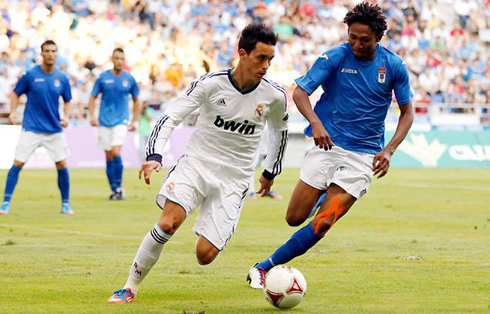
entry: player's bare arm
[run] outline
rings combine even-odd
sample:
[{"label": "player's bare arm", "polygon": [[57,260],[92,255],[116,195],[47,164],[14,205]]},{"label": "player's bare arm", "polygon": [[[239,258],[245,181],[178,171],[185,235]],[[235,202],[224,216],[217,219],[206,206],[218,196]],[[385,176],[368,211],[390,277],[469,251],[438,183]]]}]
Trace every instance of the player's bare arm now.
[{"label": "player's bare arm", "polygon": [[19,97],[14,91],[12,94],[10,106],[9,122],[13,125],[15,125],[17,122],[17,115],[16,110],[18,106],[19,102]]},{"label": "player's bare arm", "polygon": [[137,127],[137,125],[140,119],[140,103],[138,98],[134,96],[133,101],[133,117],[131,122],[129,126],[128,127],[129,131],[135,131]]},{"label": "player's bare arm", "polygon": [[382,151],[375,155],[373,159],[373,168],[374,176],[379,174],[378,178],[381,178],[387,174],[390,165],[390,161],[391,157],[397,148],[405,138],[413,122],[414,117],[411,103],[399,107],[401,112],[396,130],[394,136]]},{"label": "player's bare arm", "polygon": [[325,129],[321,121],[313,110],[312,106],[310,102],[308,94],[301,87],[297,86],[294,91],[293,95],[293,99],[297,107],[300,112],[310,123],[312,127],[312,136],[314,139],[315,145],[326,150],[331,149],[334,145],[328,133]]},{"label": "player's bare arm", "polygon": [[64,107],[64,116],[61,120],[61,126],[64,128],[68,127],[69,123],[69,116],[70,112],[69,110],[70,106],[70,102],[68,101],[69,102],[65,102]]},{"label": "player's bare arm", "polygon": [[96,117],[95,116],[95,97],[90,95],[88,107],[89,112],[89,116],[90,122],[92,126],[98,126],[98,121]]}]

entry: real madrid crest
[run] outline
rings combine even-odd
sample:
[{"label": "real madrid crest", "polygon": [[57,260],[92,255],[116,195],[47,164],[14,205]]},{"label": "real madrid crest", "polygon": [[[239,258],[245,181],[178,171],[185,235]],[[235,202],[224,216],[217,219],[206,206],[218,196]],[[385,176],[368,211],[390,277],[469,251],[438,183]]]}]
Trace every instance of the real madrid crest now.
[{"label": "real madrid crest", "polygon": [[123,80],[122,85],[123,87],[127,87],[128,85],[128,81],[127,80]]},{"label": "real madrid crest", "polygon": [[170,191],[174,190],[175,186],[175,182],[172,181],[168,183],[166,187],[169,191]]},{"label": "real madrid crest", "polygon": [[262,117],[264,113],[264,110],[265,104],[261,103],[259,104],[258,104],[256,109],[255,112],[255,113],[258,118]]},{"label": "real madrid crest", "polygon": [[56,87],[60,87],[61,84],[60,83],[59,79],[55,79],[54,82],[54,86]]},{"label": "real madrid crest", "polygon": [[378,72],[378,81],[380,84],[384,84],[386,80],[386,68],[380,68]]}]

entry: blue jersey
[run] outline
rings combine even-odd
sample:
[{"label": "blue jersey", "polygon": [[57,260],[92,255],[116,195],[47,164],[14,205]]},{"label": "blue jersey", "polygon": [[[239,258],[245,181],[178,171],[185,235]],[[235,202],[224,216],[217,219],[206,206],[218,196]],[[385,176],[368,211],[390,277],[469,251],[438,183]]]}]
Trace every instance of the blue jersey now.
[{"label": "blue jersey", "polygon": [[134,99],[139,95],[139,88],[133,76],[124,70],[119,76],[114,75],[111,69],[103,72],[96,81],[92,91],[92,96],[97,97],[101,92],[102,94],[101,104],[99,114],[99,124],[102,126],[110,127],[122,124],[127,124],[129,119],[128,94],[131,94]]},{"label": "blue jersey", "polygon": [[[329,50],[319,57],[306,74],[296,80],[297,85],[310,95],[321,85],[324,92],[318,101],[314,109],[335,144],[347,150],[373,154],[378,153],[384,146],[384,123],[392,98],[393,91],[400,106],[410,103],[412,95],[410,90],[408,72],[404,61],[397,55],[380,45],[377,45],[374,60],[369,62],[361,62],[354,57],[350,45],[346,42]],[[305,134],[311,137],[311,125],[305,129]]]},{"label": "blue jersey", "polygon": [[27,94],[27,101],[24,113],[22,125],[24,130],[39,133],[58,133],[62,131],[59,113],[59,97],[62,96],[64,102],[69,102],[72,98],[68,77],[58,69],[54,69],[53,73],[47,74],[42,70],[41,66],[37,65],[22,76],[15,86],[14,93],[19,96],[23,94]]}]

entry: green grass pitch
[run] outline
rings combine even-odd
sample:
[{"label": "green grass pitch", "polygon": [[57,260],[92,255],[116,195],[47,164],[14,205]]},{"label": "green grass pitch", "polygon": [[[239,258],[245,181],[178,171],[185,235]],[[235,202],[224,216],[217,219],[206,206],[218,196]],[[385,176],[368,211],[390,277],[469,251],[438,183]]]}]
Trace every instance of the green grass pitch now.
[{"label": "green grass pitch", "polygon": [[[279,312],[268,304],[260,291],[250,289],[244,281],[249,267],[268,256],[297,229],[287,226],[284,219],[287,201],[299,175],[298,169],[288,169],[277,179],[274,188],[286,198],[281,201],[267,199],[247,200],[237,231],[227,247],[212,265],[198,266],[194,253],[195,236],[191,230],[196,214],[190,217],[166,246],[159,261],[140,288],[140,292],[132,303],[127,305],[110,305],[105,302],[113,291],[122,287],[127,277],[128,269],[142,238],[153,226],[160,212],[154,202],[165,172],[154,175],[151,187],[137,181],[137,170],[126,170],[124,180],[127,196],[126,201],[110,201],[104,170],[70,170],[74,217],[60,215],[60,204],[55,170],[34,170],[24,169],[11,204],[11,216],[0,216],[0,313],[177,313],[206,311],[204,313],[274,313]],[[289,263],[304,273],[308,284],[307,295],[301,304],[288,312],[296,313],[490,313],[490,169],[392,169],[386,177],[373,183],[368,194],[343,217],[320,243],[303,256]],[[4,169],[0,174],[0,185],[3,189],[6,173]]]}]

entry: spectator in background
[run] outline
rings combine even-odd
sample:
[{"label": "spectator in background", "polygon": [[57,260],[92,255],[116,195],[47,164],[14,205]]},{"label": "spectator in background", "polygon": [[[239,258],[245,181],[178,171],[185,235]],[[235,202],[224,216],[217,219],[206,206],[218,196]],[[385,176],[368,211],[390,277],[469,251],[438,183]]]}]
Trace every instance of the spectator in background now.
[{"label": "spectator in background", "polygon": [[147,101],[144,101],[142,105],[141,112],[140,120],[138,129],[138,133],[140,138],[139,147],[139,151],[141,159],[146,160],[145,147],[153,128],[152,123],[153,117],[155,113],[154,109],[150,107]]},{"label": "spectator in background", "polygon": [[[239,30],[252,20],[268,22],[280,36],[276,59],[280,60],[270,70],[270,76],[282,83],[292,84],[290,69],[303,74],[309,69],[316,57],[333,46],[346,40],[346,31],[341,20],[353,3],[349,0],[329,1],[311,0],[307,1],[287,0],[245,1],[233,0],[221,1],[100,0],[96,1],[82,0],[50,1],[29,1],[5,0],[0,2],[0,52],[8,52],[9,57],[8,72],[0,71],[0,80],[17,80],[20,74],[31,69],[36,63],[40,43],[47,37],[53,37],[59,44],[59,58],[65,59],[66,72],[75,82],[74,90],[82,87],[83,81],[92,87],[91,75],[98,75],[110,66],[107,61],[111,50],[120,46],[126,46],[128,66],[142,88],[151,88],[164,77],[160,73],[169,74],[167,78],[174,86],[172,93],[178,93],[194,76],[221,68],[237,57],[234,42]],[[445,70],[439,64],[445,60],[453,59],[454,72],[468,74],[463,82],[465,90],[472,86],[481,95],[479,80],[468,81],[472,77],[484,76],[489,70],[488,65],[479,70],[474,63],[475,59],[488,60],[488,53],[478,36],[480,31],[490,27],[490,8],[488,4],[473,0],[458,0],[456,7],[448,6],[444,1],[381,1],[389,26],[383,43],[406,60],[413,54],[418,53],[416,58],[430,60],[410,74],[414,86],[419,85],[420,75],[427,70],[436,70],[436,75]],[[436,89],[448,93],[449,80],[443,76]],[[202,67],[203,59],[209,66],[205,72]],[[451,14],[456,16],[456,27],[451,19]],[[467,59],[467,64],[459,62],[463,58]],[[292,106],[292,114],[298,111]],[[4,93],[0,98],[9,97]]]}]

